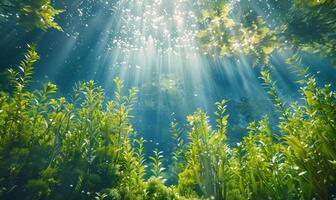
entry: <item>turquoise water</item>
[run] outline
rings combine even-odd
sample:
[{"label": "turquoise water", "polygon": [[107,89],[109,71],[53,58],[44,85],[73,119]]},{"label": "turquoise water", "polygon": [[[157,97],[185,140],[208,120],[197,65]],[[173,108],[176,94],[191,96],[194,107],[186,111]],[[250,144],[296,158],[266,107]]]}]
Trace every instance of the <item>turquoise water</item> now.
[{"label": "turquoise water", "polygon": [[[197,29],[197,21],[194,7],[189,4],[197,4],[191,1],[81,1],[65,2],[57,1],[54,7],[67,10],[55,19],[63,27],[64,32],[53,31],[43,32],[36,30],[28,33],[13,23],[3,23],[1,31],[1,46],[7,48],[1,52],[1,67],[14,66],[21,57],[27,43],[36,43],[42,59],[36,64],[34,78],[39,82],[51,81],[57,84],[63,95],[68,96],[76,82],[93,79],[103,86],[107,96],[113,96],[113,77],[118,76],[124,81],[127,88],[136,87],[140,90],[136,107],[133,113],[136,118],[133,123],[138,133],[145,137],[152,149],[159,143],[163,150],[170,151],[168,142],[170,121],[176,119],[180,124],[184,124],[186,116],[199,108],[204,110],[211,115],[215,109],[214,102],[224,98],[229,100],[230,123],[235,126],[229,129],[229,140],[238,141],[244,134],[243,130],[252,119],[260,119],[264,114],[275,115],[274,108],[261,84],[259,66],[254,67],[250,57],[230,58],[214,58],[200,52],[195,36]],[[296,93],[297,88],[294,83],[296,77],[294,73],[288,73],[291,69],[285,62],[290,50],[286,52],[274,53],[271,58],[274,72],[285,100],[298,100]],[[304,65],[312,67],[311,71],[319,77],[319,81],[326,83],[335,82],[335,74],[329,62],[309,55],[304,58]],[[260,11],[269,18],[274,17],[275,9],[260,2]]]},{"label": "turquoise water", "polygon": [[[136,133],[133,138],[144,137],[145,155],[146,159],[157,148],[168,158],[173,151],[174,143],[170,129],[171,122],[177,122],[182,132],[182,137],[187,141],[189,128],[185,125],[187,116],[200,109],[210,116],[209,124],[215,127],[215,102],[227,99],[228,128],[227,132],[228,146],[235,146],[247,133],[246,128],[250,122],[259,120],[268,115],[273,133],[279,134],[279,114],[261,79],[261,69],[269,68],[283,102],[290,103],[296,101],[300,104],[304,104],[302,97],[298,91],[300,87],[296,81],[302,78],[287,61],[299,47],[297,41],[290,44],[288,37],[303,34],[301,43],[312,40],[317,44],[323,43],[318,34],[329,31],[328,40],[335,40],[335,30],[303,29],[300,24],[288,26],[286,30],[292,30],[291,35],[279,35],[282,47],[271,52],[268,64],[256,63],[253,55],[241,53],[235,56],[217,55],[204,51],[198,36],[199,31],[211,24],[211,17],[200,22],[199,14],[207,3],[222,2],[226,1],[160,0],[85,0],[63,1],[59,0],[51,3],[55,8],[65,10],[55,17],[55,21],[62,27],[63,31],[52,29],[45,31],[38,29],[29,30],[17,23],[14,16],[1,14],[0,29],[0,45],[1,89],[10,93],[13,89],[6,78],[6,70],[18,64],[27,50],[27,44],[35,44],[41,59],[34,65],[33,82],[28,88],[33,90],[50,81],[58,86],[57,96],[71,97],[74,85],[80,81],[93,80],[104,89],[104,97],[112,99],[116,89],[113,80],[116,76],[124,81],[125,91],[134,87],[138,88],[137,100],[131,113],[132,117],[130,121]],[[268,27],[272,30],[277,30],[278,25],[289,19],[283,17],[289,11],[288,7],[292,5],[292,1],[242,1],[228,1],[233,8],[230,17],[237,22],[249,23],[249,15],[242,12],[252,13],[262,17]],[[336,56],[330,52],[328,56],[320,56],[317,52],[298,50],[300,58],[300,68],[309,67],[307,74],[315,77],[319,86],[331,83],[334,90],[336,77],[334,60]],[[243,48],[243,41],[238,41],[236,49]],[[176,182],[169,178],[168,184]],[[307,26],[315,22],[307,21]],[[164,163],[169,166],[169,158]],[[336,24],[332,21],[328,24]]]}]

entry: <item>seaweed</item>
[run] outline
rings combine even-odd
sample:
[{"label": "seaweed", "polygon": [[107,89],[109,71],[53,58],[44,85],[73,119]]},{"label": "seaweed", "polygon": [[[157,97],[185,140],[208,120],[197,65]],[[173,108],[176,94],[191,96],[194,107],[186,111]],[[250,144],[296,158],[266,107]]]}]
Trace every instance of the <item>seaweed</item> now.
[{"label": "seaweed", "polygon": [[276,84],[271,78],[269,71],[262,71],[261,75],[266,88],[280,115],[279,132],[273,132],[267,116],[258,122],[252,122],[248,127],[249,133],[236,145],[230,148],[226,140],[225,131],[227,127],[227,121],[228,115],[224,115],[225,109],[225,101],[217,103],[217,129],[213,130],[209,124],[208,116],[201,110],[188,117],[190,126],[189,137],[190,141],[187,156],[188,162],[184,171],[180,174],[179,191],[188,196],[192,196],[196,193],[207,198],[220,199],[327,199],[335,197],[335,155],[336,151],[335,146],[335,111],[336,96],[330,84],[318,89],[314,76],[308,76],[303,82],[300,91],[305,103],[304,104],[292,103],[285,104],[279,96],[276,88]]},{"label": "seaweed", "polygon": [[[244,1],[237,2],[238,6],[234,3],[229,1],[211,1],[199,9],[198,16],[199,20],[198,41],[204,53],[217,57],[234,57],[238,59],[242,55],[253,57],[254,65],[258,64],[262,66],[270,64],[271,54],[276,51],[280,52],[289,48],[294,51],[294,54],[301,53],[307,53],[319,55],[320,57],[330,59],[335,66],[335,57],[336,53],[335,42],[335,13],[336,5],[335,1],[325,1],[311,0],[307,1],[295,0],[273,1],[261,2],[272,7],[273,11],[268,11],[269,13],[262,14],[255,11],[254,6],[262,1]],[[278,13],[282,13],[278,16],[274,16],[270,13]]]},{"label": "seaweed", "polygon": [[[299,91],[305,103],[288,102],[284,103],[277,91],[276,83],[267,69],[261,72],[261,78],[270,97],[279,113],[279,123],[277,129],[270,124],[267,115],[262,120],[251,122],[247,128],[247,135],[236,145],[230,144],[227,139],[228,119],[225,100],[216,103],[216,127],[211,127],[207,113],[200,110],[187,117],[188,125],[188,140],[183,139],[183,132],[175,121],[171,123],[171,131],[175,144],[170,160],[169,171],[164,173],[165,167],[162,154],[157,148],[149,159],[151,163],[147,168],[144,150],[144,139],[138,138],[130,122],[131,114],[136,99],[137,89],[133,88],[123,96],[123,82],[118,78],[114,79],[116,87],[113,99],[109,100],[105,99],[105,91],[93,81],[76,84],[72,98],[57,97],[57,86],[49,82],[40,89],[31,91],[28,86],[33,80],[33,65],[39,58],[34,46],[30,46],[27,53],[17,69],[8,69],[8,77],[12,88],[11,92],[0,91],[0,199],[7,199],[203,199],[330,199],[335,197],[336,159],[335,137],[336,95],[331,86],[318,87],[314,76],[306,74],[304,79],[300,81],[301,87]],[[167,175],[176,180],[174,185],[164,185]],[[148,171],[151,177],[146,181],[145,175]]]},{"label": "seaweed", "polygon": [[22,25],[27,31],[32,31],[35,27],[43,31],[46,31],[51,28],[55,29],[59,31],[63,31],[62,27],[58,23],[54,21],[55,16],[61,14],[64,10],[55,9],[52,5],[52,1],[48,0],[5,0],[0,2],[0,21],[3,17],[6,22],[6,18],[12,17],[16,20],[18,24]]}]

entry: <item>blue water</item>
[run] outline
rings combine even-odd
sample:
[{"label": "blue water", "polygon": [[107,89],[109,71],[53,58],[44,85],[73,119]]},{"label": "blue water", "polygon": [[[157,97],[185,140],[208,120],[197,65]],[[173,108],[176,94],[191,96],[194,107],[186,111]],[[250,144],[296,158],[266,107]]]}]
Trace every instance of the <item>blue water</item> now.
[{"label": "blue water", "polygon": [[[72,1],[70,2],[54,2],[56,7],[67,11],[55,18],[63,28],[64,32],[52,30],[45,32],[38,30],[26,32],[14,23],[1,24],[0,33],[0,64],[2,73],[8,67],[16,65],[21,58],[26,48],[26,44],[36,43],[41,59],[35,66],[34,78],[36,81],[32,87],[40,87],[41,83],[51,81],[58,85],[60,93],[65,96],[69,96],[75,83],[81,81],[94,80],[104,88],[107,97],[112,98],[114,89],[113,78],[118,76],[125,82],[125,92],[132,87],[139,88],[138,99],[132,114],[136,117],[131,120],[138,134],[146,139],[146,149],[150,151],[157,146],[165,152],[169,152],[170,147],[169,123],[174,120],[178,122],[183,131],[187,130],[185,119],[187,115],[199,108],[207,112],[214,124],[213,113],[215,109],[214,103],[224,98],[228,100],[228,111],[230,115],[228,136],[233,145],[246,133],[245,128],[249,122],[260,119],[265,115],[269,115],[271,123],[275,123],[276,114],[273,105],[262,86],[260,78],[260,66],[253,66],[251,58],[247,57],[242,57],[238,59],[228,58],[217,58],[199,53],[189,37],[194,29],[190,22],[188,10],[181,14],[181,25],[177,22],[168,29],[172,42],[164,38],[165,31],[153,25],[141,33],[145,39],[141,41],[134,41],[135,29],[132,23],[126,23],[125,14],[123,9],[137,7],[127,3],[121,4],[116,1]],[[294,82],[299,79],[285,63],[286,55],[291,54],[289,49],[288,52],[277,52],[272,55],[272,73],[277,81],[280,93],[285,101],[300,101],[297,91],[299,87]],[[303,61],[304,66],[311,66],[310,72],[318,78],[320,84],[334,83],[336,79],[335,69],[331,67],[331,63],[327,60],[322,60],[316,56],[306,55]],[[169,23],[170,12],[179,4],[167,3],[162,6],[156,14],[163,17],[161,23]],[[146,20],[153,20],[149,17],[138,13],[153,12],[152,8],[144,6],[139,10],[125,11]],[[147,24],[138,24],[142,29],[146,29]],[[2,82],[1,86],[6,88],[6,83]],[[179,29],[183,26],[183,32]]]}]

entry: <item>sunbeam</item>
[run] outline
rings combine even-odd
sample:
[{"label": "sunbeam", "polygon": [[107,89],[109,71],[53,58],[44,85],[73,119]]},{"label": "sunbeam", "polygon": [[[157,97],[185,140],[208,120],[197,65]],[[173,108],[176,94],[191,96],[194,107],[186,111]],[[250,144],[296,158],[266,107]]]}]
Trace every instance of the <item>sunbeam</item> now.
[{"label": "sunbeam", "polygon": [[1,0],[0,7],[0,199],[40,200],[44,199],[123,200],[172,200],[289,199],[336,199],[336,93],[335,89],[336,43],[336,0],[330,0],[49,0]]}]

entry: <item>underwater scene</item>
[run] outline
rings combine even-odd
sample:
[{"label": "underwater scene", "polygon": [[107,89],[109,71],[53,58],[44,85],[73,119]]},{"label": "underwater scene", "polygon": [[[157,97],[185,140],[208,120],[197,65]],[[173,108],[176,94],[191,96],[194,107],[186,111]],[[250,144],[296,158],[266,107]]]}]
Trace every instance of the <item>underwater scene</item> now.
[{"label": "underwater scene", "polygon": [[336,0],[71,0],[0,0],[0,200],[158,200],[336,200]]}]

